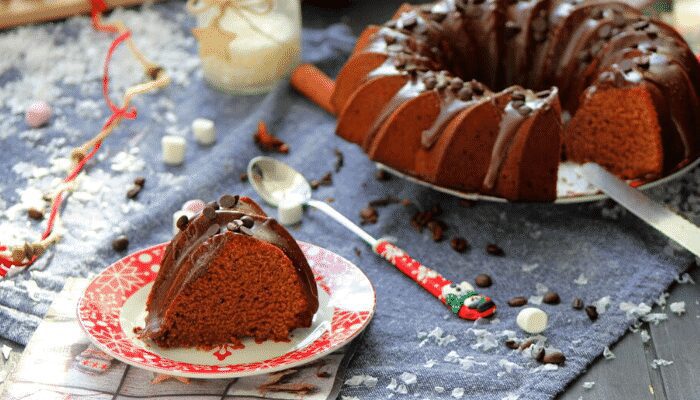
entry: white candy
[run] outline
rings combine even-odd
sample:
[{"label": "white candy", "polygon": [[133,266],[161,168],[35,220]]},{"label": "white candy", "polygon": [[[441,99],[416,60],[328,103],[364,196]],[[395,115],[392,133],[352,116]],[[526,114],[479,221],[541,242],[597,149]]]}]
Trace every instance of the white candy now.
[{"label": "white candy", "polygon": [[297,199],[286,199],[281,200],[278,206],[277,212],[278,210],[277,218],[278,222],[283,225],[293,225],[298,223],[302,221],[303,215],[303,204]]},{"label": "white candy", "polygon": [[36,101],[30,105],[27,109],[25,113],[25,121],[27,125],[33,128],[37,128],[47,124],[50,119],[52,115],[52,108],[47,102],[43,101]]},{"label": "white candy", "polygon": [[179,165],[183,163],[185,158],[186,142],[185,138],[177,136],[172,136],[164,136],[161,141],[163,161],[167,164],[172,165]]},{"label": "white candy", "polygon": [[533,307],[529,307],[520,311],[516,320],[518,326],[527,333],[536,334],[542,332],[547,328],[548,316],[543,310]]},{"label": "white candy", "polygon": [[214,122],[208,119],[200,118],[196,118],[192,123],[192,130],[194,134],[196,140],[199,144],[206,145],[212,145],[216,140],[216,134]]},{"label": "white candy", "polygon": [[177,226],[177,222],[180,217],[184,215],[188,217],[188,219],[192,219],[192,217],[194,217],[196,213],[186,210],[179,210],[174,213],[173,216],[172,224],[173,228],[173,234],[177,234],[180,230]]}]

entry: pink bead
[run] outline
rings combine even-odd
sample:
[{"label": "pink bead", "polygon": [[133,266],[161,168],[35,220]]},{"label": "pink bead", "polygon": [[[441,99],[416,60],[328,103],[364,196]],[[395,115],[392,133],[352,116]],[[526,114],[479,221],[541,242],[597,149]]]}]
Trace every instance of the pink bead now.
[{"label": "pink bead", "polygon": [[52,108],[47,102],[43,101],[36,101],[29,106],[26,111],[25,116],[25,120],[27,125],[33,128],[37,128],[47,124],[50,119],[52,115]]},{"label": "pink bead", "polygon": [[184,211],[189,211],[193,213],[198,213],[202,211],[203,210],[205,206],[205,202],[201,200],[197,199],[193,199],[188,201],[184,203],[181,209]]}]

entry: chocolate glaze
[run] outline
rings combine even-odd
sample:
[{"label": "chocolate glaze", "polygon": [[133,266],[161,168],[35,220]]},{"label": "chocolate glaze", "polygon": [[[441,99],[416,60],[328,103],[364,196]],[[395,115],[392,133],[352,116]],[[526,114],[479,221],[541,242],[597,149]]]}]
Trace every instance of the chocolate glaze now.
[{"label": "chocolate glaze", "polygon": [[[310,323],[312,317],[318,308],[318,295],[315,279],[306,259],[298,245],[288,232],[272,218],[268,218],[260,207],[253,200],[243,196],[233,208],[216,210],[214,219],[210,219],[201,212],[184,229],[177,233],[165,251],[158,276],[147,302],[147,314],[145,327],[139,334],[141,338],[153,337],[158,334],[166,312],[170,304],[185,287],[205,272],[210,262],[224,245],[235,235],[248,235],[276,246],[289,257],[296,270],[309,307],[300,318]],[[252,218],[254,222],[251,228],[243,228],[238,232],[233,232],[226,228],[228,224],[244,217]]]}]

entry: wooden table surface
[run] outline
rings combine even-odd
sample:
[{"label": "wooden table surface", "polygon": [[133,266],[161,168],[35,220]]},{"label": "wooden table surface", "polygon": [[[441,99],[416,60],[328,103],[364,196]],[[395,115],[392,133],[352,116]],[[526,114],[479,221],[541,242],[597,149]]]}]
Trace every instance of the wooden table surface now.
[{"label": "wooden table surface", "polygon": [[[610,360],[600,358],[593,363],[589,370],[572,383],[566,392],[559,397],[563,400],[592,399],[608,400],[617,399],[641,400],[648,399],[690,400],[700,399],[700,304],[700,269],[695,268],[689,273],[698,284],[673,285],[668,302],[685,301],[687,313],[679,317],[667,310],[670,319],[656,326],[643,326],[650,332],[651,340],[644,344],[637,333],[628,333],[611,349],[617,358]],[[388,19],[403,1],[399,0],[363,1],[355,0],[351,7],[339,10],[327,9],[305,6],[304,13],[314,13],[320,22],[318,27],[335,22],[342,21],[350,25],[357,34],[365,25],[372,23],[380,23]],[[0,338],[0,346],[6,344],[14,348],[8,361],[0,357],[0,375],[11,370],[21,356],[22,346]],[[654,369],[650,366],[651,361],[658,358],[674,361],[673,366]],[[583,382],[595,382],[593,389],[589,390],[583,388]],[[322,14],[323,20],[317,17]]]}]

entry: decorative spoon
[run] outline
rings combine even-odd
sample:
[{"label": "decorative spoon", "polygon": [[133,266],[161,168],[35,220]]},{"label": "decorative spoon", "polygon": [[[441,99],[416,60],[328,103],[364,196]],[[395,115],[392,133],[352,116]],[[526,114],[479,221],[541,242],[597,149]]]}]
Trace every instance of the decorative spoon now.
[{"label": "decorative spoon", "polygon": [[272,206],[279,207],[281,203],[296,202],[319,210],[354,233],[370,246],[374,252],[388,261],[451,309],[453,313],[466,320],[475,320],[493,315],[496,310],[496,304],[488,297],[477,293],[469,282],[454,283],[444,277],[436,271],[411,258],[408,254],[384,238],[376,239],[326,203],[311,199],[311,188],[307,180],[299,172],[282,162],[269,157],[260,156],[250,160],[248,167],[248,177],[253,187],[263,200]]}]

